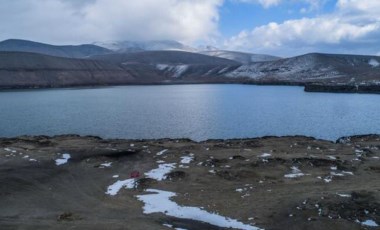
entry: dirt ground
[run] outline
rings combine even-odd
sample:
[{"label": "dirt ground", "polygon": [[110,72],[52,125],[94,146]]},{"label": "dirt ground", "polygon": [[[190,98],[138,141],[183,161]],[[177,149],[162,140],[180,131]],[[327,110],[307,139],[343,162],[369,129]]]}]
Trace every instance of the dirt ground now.
[{"label": "dirt ground", "polygon": [[[82,137],[74,135],[47,137],[43,136],[0,139],[0,229],[147,229],[225,229],[212,224],[186,218],[179,218],[164,212],[143,214],[144,203],[135,197],[149,193],[145,189],[155,189],[177,193],[171,200],[180,206],[197,207],[208,212],[221,215],[261,229],[346,229],[379,229],[380,219],[380,136],[371,135],[342,138],[337,143],[305,137],[267,137],[254,139],[220,140],[212,140],[199,143],[184,139],[174,140],[169,139],[140,141],[136,140],[104,140],[97,137]],[[174,168],[161,180],[149,178],[146,173],[165,163],[176,163]],[[132,189],[121,188],[116,195],[106,194],[109,186],[120,180],[132,178],[136,179]],[[64,154],[70,154],[70,159],[58,166],[56,159],[64,158]],[[373,227],[364,224],[372,222]]]}]

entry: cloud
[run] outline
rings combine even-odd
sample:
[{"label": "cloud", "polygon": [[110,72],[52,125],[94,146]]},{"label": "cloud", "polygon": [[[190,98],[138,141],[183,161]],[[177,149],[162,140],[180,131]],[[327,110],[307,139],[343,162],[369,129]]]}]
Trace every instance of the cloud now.
[{"label": "cloud", "polygon": [[247,3],[259,4],[261,5],[265,8],[268,8],[280,5],[282,3],[288,2],[289,3],[303,3],[307,5],[309,7],[300,9],[305,12],[303,13],[310,12],[316,10],[317,10],[329,0],[292,0],[288,1],[282,0],[232,0],[236,2]]},{"label": "cloud", "polygon": [[279,5],[282,1],[283,0],[237,0],[237,1],[245,3],[256,3],[261,4],[264,8],[268,8],[270,7]]},{"label": "cloud", "polygon": [[223,0],[147,0],[130,1],[120,0],[13,0],[0,5],[0,20],[4,23],[0,23],[0,39],[15,38],[20,38],[57,43],[77,43],[107,40],[135,40],[170,39],[191,42],[198,40],[206,40],[218,34],[219,7],[223,4]]},{"label": "cloud", "polygon": [[322,15],[312,18],[305,18],[293,20],[288,20],[281,23],[271,23],[249,30],[242,31],[237,35],[227,40],[224,45],[230,49],[234,49],[257,52],[265,52],[274,53],[287,56],[307,52],[333,52],[356,53],[364,53],[375,54],[380,51],[380,14],[380,1],[376,0],[338,0],[334,13]]}]

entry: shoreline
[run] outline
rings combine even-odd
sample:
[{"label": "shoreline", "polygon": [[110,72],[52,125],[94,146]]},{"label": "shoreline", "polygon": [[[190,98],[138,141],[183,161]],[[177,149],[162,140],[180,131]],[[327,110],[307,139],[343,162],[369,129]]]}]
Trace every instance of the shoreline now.
[{"label": "shoreline", "polygon": [[126,138],[104,138],[100,136],[94,135],[86,135],[74,134],[68,134],[46,135],[20,135],[12,137],[0,137],[0,141],[3,140],[17,140],[40,139],[44,139],[67,138],[91,138],[104,141],[124,141],[147,142],[154,142],[179,141],[190,142],[194,144],[201,144],[209,142],[217,142],[240,141],[265,140],[267,139],[300,138],[308,139],[312,141],[319,141],[330,142],[336,144],[340,143],[342,140],[354,138],[356,139],[363,138],[380,138],[380,133],[378,134],[373,133],[369,134],[349,135],[338,137],[337,139],[333,140],[318,138],[312,136],[300,135],[283,135],[285,136],[268,135],[256,137],[236,138],[225,138],[227,139],[220,138],[212,139],[214,138],[198,141],[194,140],[190,138],[164,138],[166,137],[160,138],[144,139],[138,138],[134,139]]},{"label": "shoreline", "polygon": [[70,85],[58,86],[18,86],[0,87],[0,92],[3,92],[15,90],[31,90],[54,89],[77,89],[84,88],[88,89],[97,88],[107,87],[130,86],[149,86],[172,85],[205,85],[210,84],[215,85],[219,84],[224,85],[244,85],[267,86],[297,86],[304,87],[304,91],[310,93],[339,93],[362,94],[380,94],[380,85],[367,85],[337,84],[326,84],[322,83],[306,82],[262,82],[234,80],[224,81],[226,80],[206,81],[202,82],[188,81],[154,82],[149,82],[145,83],[143,82],[120,84],[89,84]]}]

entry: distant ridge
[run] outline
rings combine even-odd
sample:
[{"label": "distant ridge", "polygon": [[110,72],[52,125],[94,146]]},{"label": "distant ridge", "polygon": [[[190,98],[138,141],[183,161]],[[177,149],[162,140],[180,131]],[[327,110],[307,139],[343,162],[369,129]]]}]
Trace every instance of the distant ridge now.
[{"label": "distant ridge", "polygon": [[183,44],[179,42],[171,40],[152,40],[150,41],[121,41],[99,42],[95,42],[92,44],[99,46],[121,53],[129,52],[144,51],[177,51],[196,52],[197,49]]},{"label": "distant ridge", "polygon": [[277,60],[282,59],[279,57],[262,54],[256,54],[240,52],[235,51],[219,50],[209,50],[207,51],[203,51],[198,53],[202,54],[217,57],[228,59],[245,64],[250,64],[254,62],[274,61]]},{"label": "distant ridge", "polygon": [[102,47],[90,44],[78,45],[57,46],[36,42],[26,40],[15,39],[11,39],[0,42],[0,51],[26,52],[30,52],[60,57],[79,58],[82,58],[94,55],[98,55],[111,53],[112,51]]}]

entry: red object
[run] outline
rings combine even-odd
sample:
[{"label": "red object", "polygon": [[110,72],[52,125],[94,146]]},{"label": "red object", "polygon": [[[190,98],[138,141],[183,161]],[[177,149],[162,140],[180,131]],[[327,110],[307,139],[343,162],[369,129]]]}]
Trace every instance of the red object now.
[{"label": "red object", "polygon": [[140,175],[139,171],[133,171],[132,173],[131,171],[130,178],[136,178],[140,177]]}]

